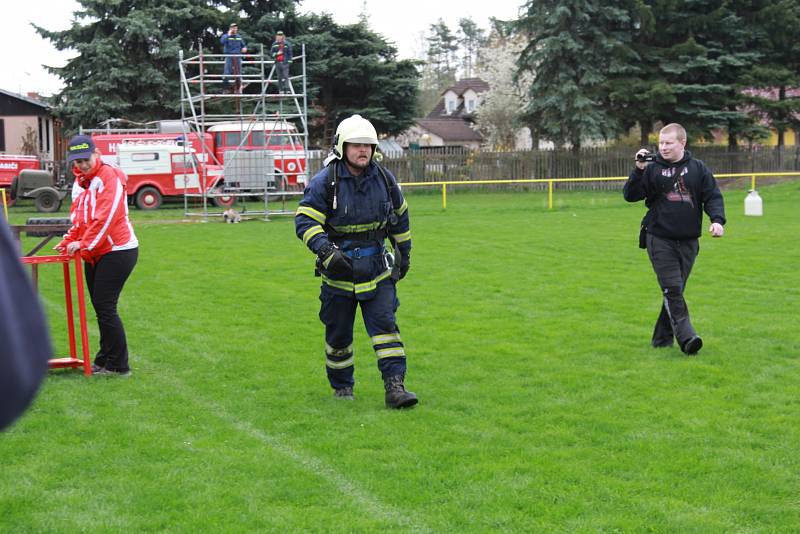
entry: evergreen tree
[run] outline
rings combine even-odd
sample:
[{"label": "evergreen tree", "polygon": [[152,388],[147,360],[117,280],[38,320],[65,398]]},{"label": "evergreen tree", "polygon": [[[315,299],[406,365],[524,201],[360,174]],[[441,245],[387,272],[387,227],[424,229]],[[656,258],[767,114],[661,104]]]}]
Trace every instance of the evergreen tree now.
[{"label": "evergreen tree", "polygon": [[252,52],[258,52],[259,44],[268,49],[278,30],[283,30],[295,46],[296,54],[300,53],[302,44],[307,44],[307,67],[310,113],[318,119],[310,124],[310,135],[326,145],[337,122],[352,113],[360,113],[369,118],[382,133],[397,133],[410,125],[416,99],[418,74],[412,61],[396,61],[396,49],[362,24],[337,26],[329,16],[299,15],[296,10],[297,0],[78,0],[83,8],[75,13],[75,21],[69,29],[55,32],[36,26],[42,36],[52,41],[59,50],[75,49],[79,54],[61,68],[50,68],[66,83],[63,91],[54,97],[54,104],[68,131],[75,131],[78,126],[92,127],[110,118],[123,118],[138,122],[179,117],[180,111],[179,49],[188,56],[196,53],[200,45],[207,54],[221,52],[220,37],[232,22],[237,22]]},{"label": "evergreen tree", "polygon": [[309,128],[312,139],[323,147],[330,144],[337,124],[351,114],[358,113],[371,121],[379,133],[396,134],[410,126],[414,116],[418,74],[413,60],[396,60],[396,49],[381,36],[373,32],[363,24],[337,25],[328,14],[310,16],[305,19],[306,33],[295,37],[296,42],[306,44],[309,89],[312,106]]},{"label": "evergreen tree", "polygon": [[479,27],[471,18],[461,18],[459,22],[459,28],[458,43],[461,49],[462,57],[462,70],[464,78],[468,78],[473,77],[478,54],[485,45],[487,40],[484,30]]},{"label": "evergreen tree", "polygon": [[612,137],[620,131],[621,125],[610,106],[609,78],[630,74],[635,55],[630,47],[634,22],[634,0],[529,0],[523,8],[524,14],[515,22],[515,29],[526,37],[528,42],[519,59],[519,75],[529,73],[533,79],[529,89],[530,101],[526,111],[527,120],[542,136],[560,144],[569,142],[576,151],[586,139]]},{"label": "evergreen tree", "polygon": [[229,7],[230,2],[201,0],[78,0],[83,8],[74,13],[75,19],[70,28],[63,31],[51,31],[34,25],[39,34],[52,41],[58,50],[74,50],[79,53],[63,67],[48,69],[64,81],[66,87],[55,98],[55,105],[68,130],[76,130],[79,125],[91,127],[109,118],[124,118],[135,121],[145,121],[157,118],[173,118],[178,116],[180,91],[178,63],[178,50],[196,51],[198,38],[208,43],[217,42],[221,28],[228,26],[220,7]]},{"label": "evergreen tree", "polygon": [[745,14],[749,3],[724,0],[652,0],[647,3],[652,7],[655,27],[652,31],[639,33],[640,54],[658,69],[657,78],[663,81],[665,100],[651,107],[656,109],[657,119],[663,122],[680,122],[694,136],[710,136],[711,130],[723,128],[729,132],[729,144],[736,145],[738,137],[755,138],[763,132],[742,108],[745,99],[742,93],[746,75],[762,55],[755,49]]},{"label": "evergreen tree", "polygon": [[457,39],[443,20],[439,19],[437,23],[429,25],[429,34],[426,39],[428,43],[428,61],[432,65],[436,78],[436,84],[440,90],[454,83],[456,78],[456,66],[455,55],[458,49]]},{"label": "evergreen tree", "polygon": [[784,132],[790,128],[800,133],[800,95],[794,94],[789,90],[800,87],[800,40],[797,35],[800,24],[800,0],[788,0],[770,1],[764,0],[756,3],[750,23],[754,29],[753,34],[758,49],[763,51],[762,58],[753,68],[745,80],[758,90],[749,92],[748,102],[754,107],[755,115],[759,118],[763,117],[778,133],[777,146],[785,146]]}]

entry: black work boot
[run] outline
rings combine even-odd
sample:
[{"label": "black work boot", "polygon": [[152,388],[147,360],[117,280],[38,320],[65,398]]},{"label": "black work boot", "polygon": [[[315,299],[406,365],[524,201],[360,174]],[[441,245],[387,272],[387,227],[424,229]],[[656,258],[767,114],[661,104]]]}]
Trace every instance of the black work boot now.
[{"label": "black work boot", "polygon": [[354,400],[354,393],[352,387],[345,387],[339,388],[334,390],[334,395],[337,400],[350,400],[350,401]]},{"label": "black work boot", "polygon": [[682,350],[685,354],[689,355],[693,355],[697,354],[703,345],[702,339],[698,336],[695,335],[684,343]]},{"label": "black work boot", "polygon": [[404,375],[396,375],[384,379],[385,393],[385,401],[386,407],[391,408],[399,409],[413,406],[417,404],[418,400],[415,394],[406,390],[404,386]]}]

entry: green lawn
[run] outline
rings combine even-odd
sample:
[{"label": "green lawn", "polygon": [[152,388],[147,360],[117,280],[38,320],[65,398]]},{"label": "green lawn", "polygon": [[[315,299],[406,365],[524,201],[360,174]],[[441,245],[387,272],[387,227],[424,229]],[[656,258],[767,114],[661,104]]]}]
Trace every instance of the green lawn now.
[{"label": "green lawn", "polygon": [[[724,239],[705,238],[686,293],[693,320],[706,345],[697,357],[686,357],[677,349],[650,349],[648,340],[660,305],[659,290],[644,251],[635,246],[643,204],[628,205],[618,193],[556,193],[557,210],[546,211],[544,193],[450,193],[445,213],[436,194],[409,193],[414,241],[413,269],[399,287],[399,322],[409,357],[408,387],[422,399],[417,409],[386,411],[375,358],[360,319],[356,323],[356,402],[335,402],[325,378],[323,328],[318,319],[318,280],[313,277],[313,258],[294,235],[290,216],[227,226],[219,222],[180,224],[182,207],[148,214],[132,211],[141,245],[140,260],[120,302],[132,352],[132,377],[88,379],[73,371],[51,373],[31,411],[0,438],[0,532],[264,532],[797,532],[800,524],[800,339],[798,332],[799,186],[792,182],[762,189],[765,217],[743,217],[743,191],[726,191],[729,221]],[[58,352],[66,352],[59,270],[43,268],[41,288]],[[12,223],[34,214],[29,207],[12,208]],[[97,333],[92,314],[91,342],[96,347]]]}]

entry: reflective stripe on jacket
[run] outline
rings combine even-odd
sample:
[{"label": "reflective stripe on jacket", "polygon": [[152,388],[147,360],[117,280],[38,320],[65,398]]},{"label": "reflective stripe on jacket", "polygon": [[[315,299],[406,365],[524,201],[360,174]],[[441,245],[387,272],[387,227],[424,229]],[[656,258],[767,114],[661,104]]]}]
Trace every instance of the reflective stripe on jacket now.
[{"label": "reflective stripe on jacket", "polygon": [[127,197],[127,178],[123,171],[115,166],[102,162],[98,159],[98,164],[84,176],[75,166],[76,181],[73,190],[73,200],[70,212],[72,226],[63,239],[64,244],[76,241],[80,242],[82,257],[87,261],[93,262],[102,256],[112,251],[132,249],[138,247],[138,242],[128,216]]},{"label": "reflective stripe on jacket", "polygon": [[[373,162],[360,177],[353,176],[341,160],[332,164],[338,166],[337,207],[334,211],[329,208],[332,203],[328,198],[331,168],[326,167],[312,179],[306,189],[295,216],[296,234],[312,252],[316,253],[332,241],[344,251],[384,245],[383,239],[366,239],[364,233],[371,231],[384,231],[394,238],[405,255],[410,254],[411,240],[408,206],[398,186],[391,189],[395,198],[390,198],[390,194],[377,166]],[[338,292],[353,295],[360,299],[369,298],[379,282],[388,278],[391,272],[382,253],[360,258],[352,258],[354,273],[352,279],[342,279],[330,278],[323,273],[322,282]],[[389,180],[396,180],[389,172],[385,171]]]},{"label": "reflective stripe on jacket", "polygon": [[232,36],[225,33],[220,39],[223,46],[223,54],[242,54],[242,49],[247,47],[246,43],[239,33]]}]

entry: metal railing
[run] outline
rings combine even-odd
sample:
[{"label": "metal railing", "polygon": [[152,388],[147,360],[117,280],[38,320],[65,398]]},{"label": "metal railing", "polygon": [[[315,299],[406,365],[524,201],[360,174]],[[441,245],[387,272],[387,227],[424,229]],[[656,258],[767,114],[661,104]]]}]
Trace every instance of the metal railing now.
[{"label": "metal railing", "polygon": [[[628,179],[627,175],[611,177],[565,178],[527,179],[497,180],[442,181],[432,182],[400,182],[401,187],[441,187],[442,203],[442,210],[447,208],[447,186],[501,185],[547,184],[548,198],[548,210],[553,208],[554,185],[561,183],[602,182],[624,181]],[[716,174],[715,178],[750,178],[752,191],[756,189],[757,177],[800,177],[800,172],[761,172],[757,173],[736,173]]]}]

